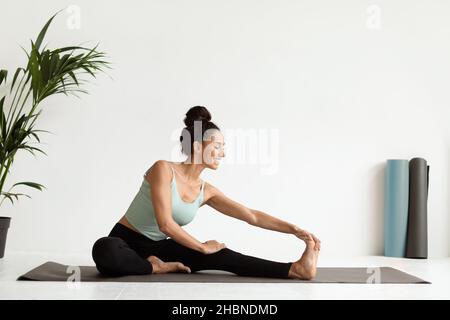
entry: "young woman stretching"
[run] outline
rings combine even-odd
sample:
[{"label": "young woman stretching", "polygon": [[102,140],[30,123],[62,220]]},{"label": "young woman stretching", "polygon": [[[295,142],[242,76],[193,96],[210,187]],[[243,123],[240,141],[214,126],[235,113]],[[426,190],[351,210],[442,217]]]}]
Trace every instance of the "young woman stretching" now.
[{"label": "young woman stretching", "polygon": [[[188,157],[184,162],[178,163],[161,160],[157,161],[147,170],[139,190],[123,217],[115,225],[108,236],[98,239],[93,246],[92,253],[97,269],[104,275],[115,276],[178,272],[195,272],[201,270],[223,270],[242,276],[288,278],[309,280],[315,277],[318,256],[321,244],[319,239],[312,234],[294,225],[260,211],[248,208],[232,200],[212,185],[200,179],[201,172],[206,168],[217,170],[221,159],[225,156],[224,149],[224,138],[220,130],[211,120],[211,115],[205,107],[197,106],[189,109],[184,120],[186,126],[180,137],[182,151]],[[224,243],[213,240],[201,242],[180,227],[192,221],[198,209],[205,204],[224,214],[244,221],[251,225],[280,232],[292,234],[306,242],[306,247],[300,259],[294,262],[277,262],[242,254],[226,247]]]}]

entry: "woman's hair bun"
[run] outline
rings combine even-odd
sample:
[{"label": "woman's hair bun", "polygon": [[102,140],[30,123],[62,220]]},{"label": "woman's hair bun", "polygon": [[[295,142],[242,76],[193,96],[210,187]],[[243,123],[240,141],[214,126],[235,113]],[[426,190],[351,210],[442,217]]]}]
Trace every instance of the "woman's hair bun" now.
[{"label": "woman's hair bun", "polygon": [[209,111],[205,107],[201,106],[195,106],[191,108],[190,108],[186,114],[186,116],[184,120],[185,126],[189,127],[194,125],[194,121],[198,121],[207,122],[211,121],[211,115]]}]

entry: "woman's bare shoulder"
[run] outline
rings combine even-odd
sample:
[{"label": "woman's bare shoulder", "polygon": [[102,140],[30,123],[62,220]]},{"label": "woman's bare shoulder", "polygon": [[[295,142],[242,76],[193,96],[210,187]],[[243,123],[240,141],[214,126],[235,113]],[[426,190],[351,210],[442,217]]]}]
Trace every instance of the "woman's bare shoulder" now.
[{"label": "woman's bare shoulder", "polygon": [[146,172],[144,176],[147,180],[148,181],[150,182],[151,177],[157,175],[162,175],[168,177],[166,178],[171,178],[171,168],[172,162],[165,160],[156,160],[152,165]]}]

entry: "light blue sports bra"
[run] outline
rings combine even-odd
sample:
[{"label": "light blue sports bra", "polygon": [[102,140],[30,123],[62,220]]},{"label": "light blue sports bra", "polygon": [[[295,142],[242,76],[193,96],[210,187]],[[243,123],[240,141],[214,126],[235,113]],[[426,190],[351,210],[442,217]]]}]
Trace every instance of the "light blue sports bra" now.
[{"label": "light blue sports bra", "polygon": [[[144,235],[151,239],[156,241],[166,239],[168,236],[160,231],[157,223],[151,198],[151,187],[149,183],[145,178],[147,173],[146,173],[139,190],[130,205],[125,214],[126,217],[130,224]],[[171,165],[173,175],[171,183],[171,192],[172,216],[175,222],[182,226],[187,224],[193,220],[198,209],[203,202],[204,194],[204,181],[202,181],[201,191],[197,197],[193,202],[185,202],[178,193],[174,169]]]}]

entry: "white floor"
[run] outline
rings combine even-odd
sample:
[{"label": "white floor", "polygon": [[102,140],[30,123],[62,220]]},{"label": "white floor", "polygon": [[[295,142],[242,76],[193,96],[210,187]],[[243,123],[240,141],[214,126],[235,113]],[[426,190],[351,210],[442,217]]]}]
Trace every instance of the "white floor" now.
[{"label": "white floor", "polygon": [[70,265],[93,265],[91,258],[87,256],[71,255],[59,255],[39,253],[13,252],[7,252],[4,258],[0,260],[0,299],[450,299],[450,258],[421,260],[375,257],[374,256],[327,260],[322,259],[319,266],[353,266],[357,267],[368,266],[390,266],[404,271],[431,282],[433,284],[409,284],[405,285],[393,284],[313,284],[296,283],[290,284],[219,284],[165,283],[83,283],[16,281],[17,277],[35,267],[47,261],[53,261]]}]

